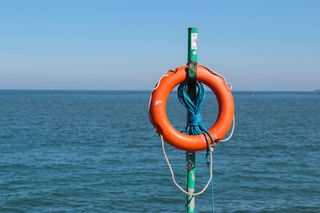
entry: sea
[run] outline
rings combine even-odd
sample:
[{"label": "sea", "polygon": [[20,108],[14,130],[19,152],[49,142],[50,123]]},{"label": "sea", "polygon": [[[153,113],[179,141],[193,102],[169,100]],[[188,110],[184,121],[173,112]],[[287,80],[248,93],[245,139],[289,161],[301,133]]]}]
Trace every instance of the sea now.
[{"label": "sea", "polygon": [[[149,121],[148,106],[150,91],[99,91],[27,90],[0,90],[0,212],[165,212],[185,212],[185,195],[174,186],[161,149],[161,141]],[[320,95],[314,92],[234,92],[236,127],[232,139],[225,143],[218,143],[215,148],[213,170],[214,189],[212,194],[210,189],[203,194],[195,198],[196,212],[212,212],[211,200],[213,194],[215,212],[272,212],[287,213],[293,212],[320,213]],[[175,90],[168,98],[167,109],[168,118],[175,128],[182,131],[186,122],[186,111],[179,102]],[[166,148],[179,184],[185,187],[185,151],[178,150],[167,144]],[[217,117],[218,105],[214,95],[208,90],[205,103],[201,112],[205,124],[209,129]],[[209,174],[204,151],[196,153],[196,190],[200,190],[208,180]]]}]

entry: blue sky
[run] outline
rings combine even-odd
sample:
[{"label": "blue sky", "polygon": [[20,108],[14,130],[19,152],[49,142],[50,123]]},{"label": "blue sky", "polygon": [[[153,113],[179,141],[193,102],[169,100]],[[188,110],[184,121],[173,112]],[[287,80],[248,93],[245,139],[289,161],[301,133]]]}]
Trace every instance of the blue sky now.
[{"label": "blue sky", "polygon": [[235,90],[313,90],[320,87],[320,1],[304,0],[297,1],[293,0],[181,1],[151,1],[127,0],[109,1],[53,0],[25,1],[12,0],[0,2],[0,89],[134,89],[151,90],[161,75],[171,68],[185,64],[187,59],[187,28],[191,26],[199,27],[199,63],[213,68],[225,76],[233,85]]}]

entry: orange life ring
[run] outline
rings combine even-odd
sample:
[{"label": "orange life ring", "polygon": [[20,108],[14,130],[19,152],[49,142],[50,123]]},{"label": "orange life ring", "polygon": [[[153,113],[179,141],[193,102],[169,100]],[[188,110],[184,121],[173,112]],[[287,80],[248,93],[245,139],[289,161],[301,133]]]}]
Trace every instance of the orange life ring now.
[{"label": "orange life ring", "polygon": [[[159,81],[152,92],[149,103],[149,117],[157,133],[162,135],[164,140],[175,147],[190,152],[203,150],[207,149],[207,144],[204,135],[186,135],[176,130],[169,122],[166,112],[166,102],[171,91],[179,84],[185,81],[186,77],[186,70],[187,66],[182,66],[175,69],[171,70],[159,80]],[[227,133],[232,123],[234,115],[234,103],[232,94],[228,86],[222,77],[212,72],[206,67],[198,65],[197,68],[197,80],[208,86],[216,95],[219,107],[219,113],[216,121],[208,131],[209,131],[215,141],[221,140]]]}]

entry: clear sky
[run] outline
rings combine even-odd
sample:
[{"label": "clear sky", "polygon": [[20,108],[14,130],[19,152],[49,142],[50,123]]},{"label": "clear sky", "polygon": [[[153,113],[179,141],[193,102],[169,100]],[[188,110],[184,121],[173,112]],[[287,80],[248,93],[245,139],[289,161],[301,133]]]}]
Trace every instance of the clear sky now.
[{"label": "clear sky", "polygon": [[187,59],[187,27],[199,27],[199,63],[209,66],[221,73],[233,84],[235,90],[312,90],[320,88],[320,0],[262,0],[186,1],[162,0],[157,1],[121,0],[108,1],[84,0],[31,0],[25,1],[11,0],[0,2],[0,89],[134,89],[151,90],[161,75],[171,68],[185,64]]}]

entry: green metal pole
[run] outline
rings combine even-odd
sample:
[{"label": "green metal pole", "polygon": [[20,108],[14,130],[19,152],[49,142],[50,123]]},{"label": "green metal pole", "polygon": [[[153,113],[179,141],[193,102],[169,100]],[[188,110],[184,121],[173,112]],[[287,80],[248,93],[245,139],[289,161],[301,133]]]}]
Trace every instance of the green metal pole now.
[{"label": "green metal pole", "polygon": [[[188,72],[188,78],[195,79],[196,75],[197,51],[198,29],[196,28],[188,28],[188,65],[189,63]],[[187,191],[193,193],[195,190],[195,174],[196,170],[195,165],[195,152],[187,152],[186,155],[186,167]],[[195,197],[190,196],[186,196],[186,213],[194,213],[195,211]],[[189,88],[188,93],[191,98],[195,96],[196,89],[194,85],[190,84],[189,83]]]}]

